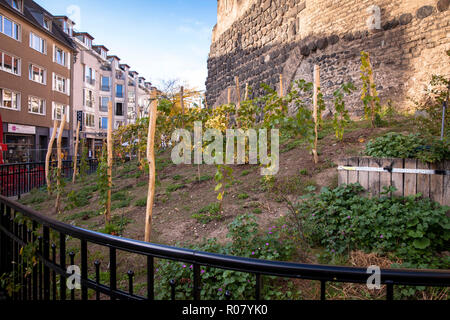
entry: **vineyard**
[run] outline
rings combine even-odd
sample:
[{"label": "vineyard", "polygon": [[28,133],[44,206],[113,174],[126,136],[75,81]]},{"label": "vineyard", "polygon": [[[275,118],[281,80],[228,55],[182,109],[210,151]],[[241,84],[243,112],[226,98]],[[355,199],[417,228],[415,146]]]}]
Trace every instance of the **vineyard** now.
[{"label": "vineyard", "polygon": [[[433,146],[419,152],[422,159],[431,162],[449,159],[448,139],[440,140],[435,136],[438,118],[423,120],[396,112],[393,105],[381,105],[377,95],[368,56],[362,53],[362,101],[365,111],[364,119],[352,119],[344,101],[347,93],[358,89],[352,84],[343,84],[329,102],[320,94],[320,83],[295,82],[286,96],[264,85],[267,95],[256,99],[248,99],[251,88],[246,87],[244,100],[214,108],[176,108],[170,99],[158,98],[155,134],[155,161],[148,161],[149,118],[141,118],[134,124],[119,128],[113,135],[113,167],[108,166],[108,150],[104,149],[96,175],[81,175],[75,184],[61,177],[55,190],[35,190],[22,199],[22,203],[65,222],[87,229],[138,240],[147,240],[143,225],[146,209],[152,208],[151,242],[261,259],[360,266],[366,267],[365,263],[382,265],[386,267],[449,268],[448,247],[449,233],[448,209],[419,196],[386,200],[382,194],[380,203],[372,202],[358,186],[338,187],[337,159],[352,156],[370,155],[378,143],[380,151],[394,139],[407,142],[398,144],[399,152],[408,147],[408,138],[400,139],[413,126],[421,126],[422,143]],[[201,122],[202,130],[215,129],[224,134],[230,129],[279,129],[279,173],[273,176],[261,176],[261,165],[250,165],[247,160],[241,165],[174,164],[171,159],[173,147],[184,140],[172,135],[175,129],[183,128],[193,133],[195,122]],[[274,281],[264,293],[267,299],[293,297],[315,298],[318,288]],[[246,298],[246,282],[232,273],[228,277],[202,270],[213,280],[204,297],[214,298],[218,278],[233,285],[240,298]],[[399,292],[401,297],[444,298],[449,294],[445,289],[423,291],[419,288],[405,288]],[[367,292],[343,285],[333,288],[334,299],[365,296]],[[168,264],[160,275],[163,284],[174,273],[183,278],[183,269],[178,270],[177,264]],[[148,205],[149,165],[155,167],[154,203]],[[135,270],[139,269],[139,260],[132,263],[129,256],[123,254],[119,264],[124,272],[132,265]],[[377,209],[385,219],[379,229],[366,233],[368,226],[373,226]],[[436,108],[446,97],[434,90],[434,103],[422,108]],[[330,103],[334,106],[334,117],[323,119],[322,114]],[[179,284],[178,291],[188,295],[189,285]],[[403,213],[401,218],[389,209],[392,205]],[[393,227],[405,225],[409,227],[403,234]],[[93,255],[100,261],[105,259],[104,253],[98,252]],[[293,104],[297,107],[295,115],[287,112]],[[209,142],[191,148],[208,149]],[[169,293],[162,288],[160,298],[167,298]],[[55,201],[61,197],[59,210],[55,211]],[[390,156],[378,152],[377,157]],[[336,224],[326,222],[327,217]],[[111,218],[106,218],[109,209]]]}]

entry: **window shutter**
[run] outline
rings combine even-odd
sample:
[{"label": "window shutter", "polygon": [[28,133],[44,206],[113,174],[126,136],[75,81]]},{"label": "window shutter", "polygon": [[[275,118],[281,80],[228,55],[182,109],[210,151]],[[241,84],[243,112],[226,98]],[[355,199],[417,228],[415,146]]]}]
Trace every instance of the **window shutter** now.
[{"label": "window shutter", "polygon": [[66,106],[66,122],[69,123],[70,123],[70,106]]},{"label": "window shutter", "polygon": [[56,47],[54,43],[53,46],[53,62],[56,62]]},{"label": "window shutter", "polygon": [[66,91],[67,95],[71,96],[70,95],[70,79],[67,79]]},{"label": "window shutter", "polygon": [[56,83],[55,74],[53,71],[52,76],[52,88],[54,92],[56,89]]},{"label": "window shutter", "polygon": [[71,56],[70,51],[67,55],[67,67],[70,71],[71,67]]},{"label": "window shutter", "polygon": [[52,102],[52,120],[55,120],[55,102]]}]

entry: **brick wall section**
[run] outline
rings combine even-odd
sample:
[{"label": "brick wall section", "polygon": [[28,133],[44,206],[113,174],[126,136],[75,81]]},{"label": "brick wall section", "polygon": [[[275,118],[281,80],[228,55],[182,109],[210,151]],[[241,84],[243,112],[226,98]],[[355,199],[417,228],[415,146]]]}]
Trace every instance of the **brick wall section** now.
[{"label": "brick wall section", "polygon": [[[321,65],[322,89],[326,98],[332,96],[333,91],[346,81],[352,81],[360,88],[360,52],[364,50],[370,52],[375,74],[375,80],[383,104],[391,100],[397,109],[411,109],[414,105],[410,99],[421,99],[432,74],[450,75],[450,62],[445,52],[450,49],[450,33],[449,0],[339,0],[250,0],[249,9],[236,18],[226,30],[215,26],[208,62],[207,97],[209,105],[218,105],[226,102],[227,88],[232,86],[232,97],[235,101],[234,77],[239,76],[242,87],[247,82],[252,87],[255,96],[262,94],[259,84],[264,82],[278,89],[279,73],[283,74],[287,82],[298,79],[312,80],[313,64]],[[367,20],[373,15],[366,10],[373,4],[381,8],[381,30],[369,30]],[[363,113],[358,91],[347,99],[355,114]],[[223,21],[226,13],[219,9],[219,21]],[[234,5],[242,6],[243,0],[234,0]]]}]

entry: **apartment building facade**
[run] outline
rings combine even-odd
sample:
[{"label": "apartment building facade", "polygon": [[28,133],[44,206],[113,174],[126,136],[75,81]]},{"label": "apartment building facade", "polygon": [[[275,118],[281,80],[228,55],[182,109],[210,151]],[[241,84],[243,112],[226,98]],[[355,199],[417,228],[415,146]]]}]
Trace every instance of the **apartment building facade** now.
[{"label": "apartment building facade", "polygon": [[75,49],[70,38],[66,37],[50,13],[32,1],[0,0],[0,110],[3,122],[4,142],[9,149],[4,154],[5,163],[36,161],[42,161],[45,156],[49,138],[52,133],[54,119],[61,120],[64,113],[68,114],[67,121],[63,135],[63,145],[65,156],[69,156],[71,142],[70,138],[71,120],[71,85],[72,59]]},{"label": "apartment building facade", "polygon": [[121,58],[110,54],[106,46],[94,44],[94,37],[86,32],[76,32],[75,23],[65,16],[54,16],[31,0],[0,0],[0,111],[2,116],[4,137],[3,142],[9,149],[3,154],[6,163],[43,161],[53,129],[53,119],[61,120],[63,113],[67,114],[67,121],[63,135],[63,146],[65,157],[69,158],[73,153],[78,120],[81,124],[81,137],[85,141],[90,157],[98,156],[106,138],[108,122],[108,103],[112,102],[114,110],[113,117],[113,129],[135,122],[137,118],[148,115],[151,90],[156,89],[128,65],[121,63]]},{"label": "apartment building facade", "polygon": [[108,122],[108,103],[112,101],[113,109],[113,122],[114,130],[124,125],[135,122],[138,116],[139,105],[143,109],[150,96],[151,83],[146,83],[144,78],[138,76],[137,71],[131,71],[129,65],[120,63],[121,59],[114,55],[108,55],[109,49],[102,45],[93,45],[94,37],[86,32],[74,32],[72,36],[78,52],[74,63],[73,116],[75,118],[73,132],[75,136],[78,120],[81,124],[81,136],[85,141],[90,157],[97,157],[100,153],[106,137]]}]

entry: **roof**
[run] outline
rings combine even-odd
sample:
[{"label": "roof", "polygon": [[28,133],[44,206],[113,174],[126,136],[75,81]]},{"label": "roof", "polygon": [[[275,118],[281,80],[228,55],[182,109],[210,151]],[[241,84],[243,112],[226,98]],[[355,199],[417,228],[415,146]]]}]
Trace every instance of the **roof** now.
[{"label": "roof", "polygon": [[93,49],[97,48],[101,48],[105,50],[105,51],[109,51],[109,49],[103,45],[92,45],[92,48],[95,48]]},{"label": "roof", "polygon": [[74,37],[75,36],[79,35],[83,35],[88,37],[92,40],[94,40],[94,37],[89,34],[90,33],[84,32],[73,32]]},{"label": "roof", "polygon": [[129,70],[130,66],[127,64],[120,64],[120,67],[127,67]]},{"label": "roof", "polygon": [[23,13],[11,7],[9,3],[5,0],[0,0],[0,5],[2,6],[17,16],[19,16],[34,26],[34,27],[47,34],[56,40],[72,49],[72,50],[76,50],[75,44],[53,20],[52,24],[51,31],[47,30],[42,26],[41,22],[36,19],[33,13],[41,14],[52,18],[56,18],[52,14],[40,6],[35,2],[31,0],[24,0],[24,6]]},{"label": "roof", "polygon": [[111,55],[106,57],[108,58],[106,59],[114,58],[120,61],[121,59],[115,55]]}]

